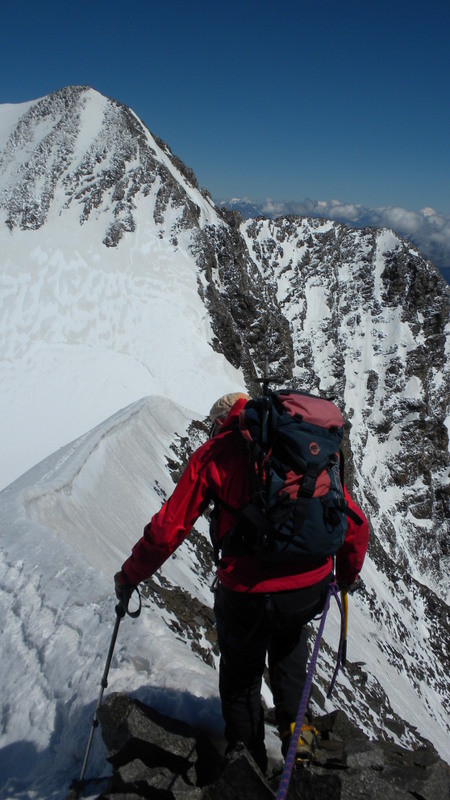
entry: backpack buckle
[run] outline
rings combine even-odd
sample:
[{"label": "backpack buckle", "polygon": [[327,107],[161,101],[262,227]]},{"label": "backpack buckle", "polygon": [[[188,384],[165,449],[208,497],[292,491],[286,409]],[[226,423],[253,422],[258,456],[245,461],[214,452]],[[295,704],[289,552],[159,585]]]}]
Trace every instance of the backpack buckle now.
[{"label": "backpack buckle", "polygon": [[320,471],[316,466],[307,467],[307,468],[304,474],[299,492],[299,496],[301,496],[309,498],[313,497],[316,486],[317,478]]}]

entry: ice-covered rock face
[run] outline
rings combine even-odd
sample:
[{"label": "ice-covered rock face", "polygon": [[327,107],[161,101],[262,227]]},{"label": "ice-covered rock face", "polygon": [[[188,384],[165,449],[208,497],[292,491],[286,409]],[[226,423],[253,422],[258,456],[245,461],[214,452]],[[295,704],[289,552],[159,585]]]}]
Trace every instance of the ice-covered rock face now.
[{"label": "ice-covered rock face", "polygon": [[395,562],[443,595],[447,586],[448,564],[448,514],[449,510],[447,404],[450,390],[448,351],[449,290],[439,273],[411,246],[390,231],[356,230],[328,221],[289,218],[275,221],[249,221],[241,226],[248,249],[265,282],[275,286],[281,312],[290,325],[295,362],[293,375],[296,385],[336,397],[346,411],[353,462],[351,482],[364,504],[382,546]]},{"label": "ice-covered rock face", "polygon": [[[448,481],[449,313],[449,289],[436,269],[409,244],[388,230],[355,230],[334,222],[297,218],[284,218],[273,221],[258,219],[241,223],[240,230],[249,254],[265,285],[274,293],[281,317],[288,323],[293,360],[291,381],[294,386],[333,397],[345,409],[348,437],[345,447],[347,482],[371,521],[372,536],[364,573],[369,579],[361,602],[365,609],[366,626],[356,647],[358,660],[366,661],[365,640],[377,641],[383,655],[378,663],[382,673],[405,671],[413,691],[421,694],[427,707],[434,706],[434,697],[445,697],[447,677],[442,653],[447,651],[449,636],[447,617],[449,561],[448,554],[449,485]],[[381,724],[389,726],[389,713]],[[391,676],[392,689],[397,680]]]}]

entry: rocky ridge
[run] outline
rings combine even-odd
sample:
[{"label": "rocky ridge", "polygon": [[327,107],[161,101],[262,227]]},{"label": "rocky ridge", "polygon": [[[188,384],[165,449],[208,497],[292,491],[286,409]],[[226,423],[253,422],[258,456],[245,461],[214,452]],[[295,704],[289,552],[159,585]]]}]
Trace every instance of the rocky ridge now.
[{"label": "rocky ridge", "polygon": [[[101,800],[137,800],[141,798],[163,798],[167,800],[233,800],[244,797],[248,800],[275,799],[283,768],[282,760],[271,765],[269,776],[263,775],[244,746],[239,745],[227,755],[220,754],[215,746],[203,732],[159,713],[149,707],[120,694],[111,694],[99,710],[99,719],[113,773],[108,781],[73,787],[67,799],[74,800],[82,789]],[[388,800],[433,800],[448,793],[450,782],[450,770],[429,744],[411,750],[377,741],[371,741],[340,712],[316,718],[317,742],[311,767],[294,769],[287,796],[288,800],[326,800],[378,800],[381,796]]]},{"label": "rocky ridge", "polygon": [[361,498],[384,549],[401,567],[409,569],[414,561],[413,576],[429,583],[445,597],[449,560],[447,526],[450,508],[450,488],[448,484],[448,433],[445,423],[450,385],[445,326],[450,316],[450,293],[442,277],[412,246],[389,231],[355,230],[340,224],[316,220],[289,218],[275,221],[250,221],[242,225],[248,248],[265,281],[274,285],[284,317],[289,320],[295,356],[294,384],[334,396],[346,411],[352,462],[352,486]]}]

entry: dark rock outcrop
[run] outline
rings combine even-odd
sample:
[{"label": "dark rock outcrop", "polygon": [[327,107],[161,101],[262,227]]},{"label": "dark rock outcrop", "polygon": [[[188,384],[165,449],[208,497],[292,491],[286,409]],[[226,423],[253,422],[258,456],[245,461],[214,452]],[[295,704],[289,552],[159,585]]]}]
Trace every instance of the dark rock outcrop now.
[{"label": "dark rock outcrop", "polygon": [[[143,798],[161,798],[165,800],[267,800],[276,796],[283,769],[282,761],[274,766],[270,776],[264,777],[245,747],[241,744],[225,757],[220,756],[206,734],[184,723],[167,717],[144,705],[121,694],[111,694],[99,710],[99,718],[113,773],[109,783],[97,800],[127,800]],[[287,800],[380,800],[409,800],[413,799],[428,800],[447,797],[450,786],[450,769],[439,757],[431,745],[422,746],[416,750],[407,750],[395,744],[384,741],[372,741],[339,710],[316,719],[317,741],[312,766],[294,770],[289,785]]]}]

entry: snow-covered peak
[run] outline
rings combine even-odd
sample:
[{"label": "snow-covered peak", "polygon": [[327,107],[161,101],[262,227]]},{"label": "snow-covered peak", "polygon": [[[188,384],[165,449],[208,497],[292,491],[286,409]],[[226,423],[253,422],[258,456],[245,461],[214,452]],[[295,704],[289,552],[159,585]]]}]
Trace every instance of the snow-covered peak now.
[{"label": "snow-covered peak", "polygon": [[182,209],[183,214],[174,214],[181,226],[193,216],[201,225],[218,219],[212,201],[204,197],[192,181],[193,175],[177,166],[181,165],[164,143],[156,141],[149,131],[131,110],[87,87],[67,87],[31,103],[0,107],[0,203],[6,224],[11,228],[39,229],[51,214],[65,216],[65,212],[75,205],[81,225],[92,217],[102,221],[103,241],[109,246],[115,245],[125,233],[136,229],[136,195],[146,196],[152,191],[158,195],[160,216],[170,201],[173,209]]},{"label": "snow-covered peak", "polygon": [[52,451],[72,440],[122,407],[151,393],[161,393],[205,415],[218,395],[243,386],[243,378],[212,346],[214,339],[210,318],[199,292],[199,269],[196,255],[204,250],[202,226],[224,227],[210,200],[196,188],[195,179],[161,140],[157,141],[131,110],[87,87],[69,87],[31,103],[0,108],[0,128],[3,132],[3,149],[0,153],[0,230],[1,252],[0,304],[0,373],[1,377],[0,424],[3,452],[0,485],[5,485]]}]

